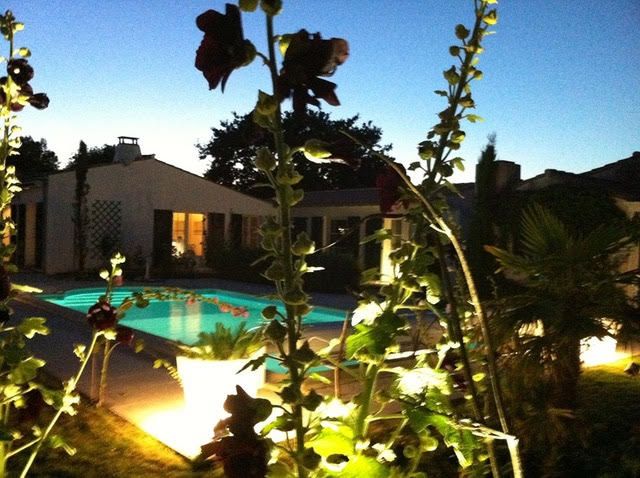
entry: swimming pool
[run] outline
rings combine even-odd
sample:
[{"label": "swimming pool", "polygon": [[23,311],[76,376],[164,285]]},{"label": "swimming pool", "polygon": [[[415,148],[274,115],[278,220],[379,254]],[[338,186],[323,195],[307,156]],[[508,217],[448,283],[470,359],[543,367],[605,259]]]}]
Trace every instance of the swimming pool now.
[{"label": "swimming pool", "polygon": [[[229,313],[224,313],[214,304],[200,302],[188,303],[181,301],[162,301],[152,300],[147,308],[131,307],[120,323],[137,330],[159,337],[188,344],[192,344],[197,341],[199,333],[213,331],[216,323],[222,323],[227,327],[237,327],[244,321],[249,328],[259,325],[262,320],[261,311],[268,305],[281,305],[276,301],[245,294],[216,289],[198,289],[194,291],[208,298],[218,297],[219,301],[246,308],[249,314],[248,318],[234,317]],[[103,288],[73,289],[60,294],[51,294],[38,296],[43,300],[84,313],[105,293]],[[348,311],[322,307],[315,307],[304,319],[306,325],[331,324],[342,323]],[[143,288],[116,288],[112,295],[112,304],[117,307],[124,299]]]}]

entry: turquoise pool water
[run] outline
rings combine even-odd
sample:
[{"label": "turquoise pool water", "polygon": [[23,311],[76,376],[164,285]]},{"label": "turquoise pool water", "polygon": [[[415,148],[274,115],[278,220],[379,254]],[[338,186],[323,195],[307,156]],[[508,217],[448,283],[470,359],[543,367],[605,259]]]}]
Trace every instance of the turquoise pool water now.
[{"label": "turquoise pool water", "polygon": [[[131,328],[170,340],[190,344],[196,342],[200,332],[212,331],[217,323],[222,323],[228,327],[238,326],[244,321],[249,328],[259,325],[262,319],[261,310],[268,305],[278,305],[278,303],[264,298],[216,289],[201,289],[195,291],[206,297],[216,297],[221,301],[237,307],[245,307],[249,313],[249,318],[234,317],[229,313],[222,313],[215,304],[197,302],[190,304],[180,301],[152,301],[148,307],[141,309],[134,307],[128,310],[121,323]],[[38,296],[46,301],[84,313],[104,294],[104,289],[74,289],[61,294]],[[305,319],[306,325],[337,323],[343,323],[347,311],[321,307],[315,307]],[[124,298],[141,289],[131,288],[117,288],[112,295],[112,304],[117,307]]]}]

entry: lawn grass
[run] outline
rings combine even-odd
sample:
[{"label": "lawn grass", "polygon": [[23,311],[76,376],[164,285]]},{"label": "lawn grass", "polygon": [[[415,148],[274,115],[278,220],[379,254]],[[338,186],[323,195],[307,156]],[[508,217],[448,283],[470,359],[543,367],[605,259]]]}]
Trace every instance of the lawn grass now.
[{"label": "lawn grass", "polygon": [[[585,463],[591,477],[640,477],[640,376],[630,377],[622,371],[631,361],[626,359],[614,363],[586,369],[583,373],[580,385],[580,394],[581,404],[578,417],[583,421],[586,431],[586,444]],[[635,357],[635,361],[640,363],[640,358]]]},{"label": "lawn grass", "polygon": [[[67,442],[77,450],[76,455],[70,456],[60,449],[55,450],[43,448],[28,476],[57,478],[86,477],[114,478],[123,477],[139,478],[150,477],[162,477],[173,478],[205,476],[203,472],[193,471],[190,462],[163,445],[133,425],[104,409],[99,409],[84,403],[79,406],[77,416],[63,416],[54,430],[55,434],[63,436]],[[21,461],[18,457],[11,468],[15,470],[26,457],[22,457]]]},{"label": "lawn grass", "polygon": [[[78,452],[71,457],[61,450],[42,449],[29,476],[58,478],[87,477],[113,478],[126,477],[165,477],[170,478],[211,476],[211,472],[194,470],[190,462],[155,440],[136,427],[104,409],[98,409],[87,403],[79,405],[77,416],[63,416],[54,432],[64,437]],[[612,364],[586,369],[581,376],[580,391],[581,403],[578,416],[585,426],[584,447],[584,461],[590,477],[640,477],[640,377],[630,377],[622,372],[630,360],[623,360]],[[13,465],[14,471],[19,463],[19,459]]]}]

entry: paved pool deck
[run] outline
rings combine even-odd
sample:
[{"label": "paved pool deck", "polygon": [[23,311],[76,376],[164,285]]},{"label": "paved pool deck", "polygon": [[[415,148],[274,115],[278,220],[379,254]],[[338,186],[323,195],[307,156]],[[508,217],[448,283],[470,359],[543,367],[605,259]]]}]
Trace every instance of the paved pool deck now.
[{"label": "paved pool deck", "polygon": [[[204,428],[185,406],[181,386],[163,369],[153,369],[154,358],[147,353],[136,354],[129,348],[118,346],[111,357],[105,406],[113,412],[146,431],[185,456],[193,456],[198,450],[198,443],[202,443],[212,436],[209,426]],[[51,332],[48,336],[36,336],[29,344],[34,354],[47,361],[46,370],[63,381],[77,373],[79,363],[73,352],[75,344],[90,344],[91,331],[86,322],[84,314],[37,299],[37,295],[22,294],[12,304],[16,321],[24,317],[37,316],[46,318]],[[259,295],[270,294],[274,289],[268,286],[213,279],[182,279],[148,282],[135,282],[124,284],[128,286],[156,287],[173,286],[193,289],[200,288],[215,288]],[[104,281],[82,281],[54,278],[34,273],[22,273],[12,276],[13,282],[38,287],[46,293],[54,293],[72,289],[104,286]],[[345,295],[312,293],[313,304],[348,310],[355,306],[355,299]],[[84,397],[92,397],[91,382],[92,371],[89,364],[78,386]],[[334,329],[327,334],[340,333]],[[268,397],[270,392],[267,388],[264,392]],[[99,369],[97,365],[95,377]]]}]

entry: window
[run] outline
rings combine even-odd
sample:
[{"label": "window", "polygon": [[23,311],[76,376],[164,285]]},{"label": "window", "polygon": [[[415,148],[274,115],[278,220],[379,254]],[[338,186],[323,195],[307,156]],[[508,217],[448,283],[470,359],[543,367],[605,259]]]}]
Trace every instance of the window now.
[{"label": "window", "polygon": [[204,251],[203,246],[205,237],[204,214],[197,213],[173,212],[172,242],[172,246],[177,254],[184,254],[187,250],[198,256],[202,256]]}]

